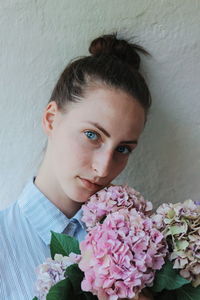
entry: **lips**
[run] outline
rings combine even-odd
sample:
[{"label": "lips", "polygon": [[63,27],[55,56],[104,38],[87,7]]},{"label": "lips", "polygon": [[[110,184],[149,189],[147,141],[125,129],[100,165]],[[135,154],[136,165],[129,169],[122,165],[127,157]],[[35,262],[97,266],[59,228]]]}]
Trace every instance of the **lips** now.
[{"label": "lips", "polygon": [[87,179],[86,179],[79,177],[81,184],[85,187],[90,190],[95,190],[99,189],[104,187],[103,186],[92,182]]}]

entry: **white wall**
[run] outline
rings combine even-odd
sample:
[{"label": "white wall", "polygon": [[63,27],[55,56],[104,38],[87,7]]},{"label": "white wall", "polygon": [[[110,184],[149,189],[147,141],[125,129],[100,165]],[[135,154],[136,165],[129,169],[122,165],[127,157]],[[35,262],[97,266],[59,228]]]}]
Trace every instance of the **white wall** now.
[{"label": "white wall", "polygon": [[59,74],[70,59],[80,55],[86,54],[89,41],[100,34],[107,33],[117,30],[123,32],[127,36],[135,36],[135,40],[148,49],[153,57],[143,59],[143,68],[152,93],[153,104],[149,120],[139,146],[132,158],[129,166],[119,179],[118,183],[126,182],[138,189],[150,200],[157,204],[164,201],[178,202],[187,198],[200,199],[200,193],[200,98],[200,1],[196,0],[34,0],[0,0],[0,163],[0,208],[3,208],[16,199],[27,179],[31,177],[36,171],[45,141],[45,137],[41,128],[41,117],[43,109],[48,99]]}]

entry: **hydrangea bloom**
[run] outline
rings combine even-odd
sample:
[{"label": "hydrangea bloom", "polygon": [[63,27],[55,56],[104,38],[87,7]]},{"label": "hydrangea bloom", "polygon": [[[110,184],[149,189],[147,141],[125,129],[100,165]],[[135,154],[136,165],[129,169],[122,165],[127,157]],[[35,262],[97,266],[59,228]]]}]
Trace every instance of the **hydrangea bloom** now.
[{"label": "hydrangea bloom", "polygon": [[47,258],[46,262],[38,266],[36,270],[37,275],[36,288],[37,296],[39,300],[45,300],[48,293],[51,287],[60,281],[64,279],[65,279],[64,273],[65,273],[67,267],[73,264],[78,262],[78,257],[76,254],[70,253],[69,257],[58,254],[55,255],[54,259],[48,258]]},{"label": "hydrangea bloom", "polygon": [[192,281],[193,286],[197,286],[200,285],[200,206],[198,201],[194,202],[191,200],[187,200],[183,203],[170,204],[163,204],[157,209],[156,214],[151,218],[156,222],[157,226],[163,233],[167,239],[170,246],[170,252],[169,259],[174,263],[173,267],[176,269],[180,269],[180,275],[189,280]]},{"label": "hydrangea bloom", "polygon": [[118,211],[108,214],[103,223],[99,223],[90,230],[85,240],[80,243],[82,257],[79,263],[79,268],[86,274],[82,283],[82,290],[90,291],[100,299],[105,300],[116,300],[119,298],[132,298],[138,295],[142,288],[151,285],[154,278],[155,270],[160,269],[164,263],[164,258],[167,251],[166,244],[162,234],[158,230],[154,228],[152,220],[148,217],[140,213],[134,208],[126,209],[132,205],[128,204],[129,199],[122,199],[124,208],[122,208]]},{"label": "hydrangea bloom", "polygon": [[144,200],[143,196],[137,191],[130,187],[126,185],[124,186],[113,186],[107,187],[101,190],[92,196],[90,198],[87,204],[82,206],[83,212],[83,217],[82,219],[85,223],[88,228],[89,229],[93,227],[100,221],[109,213],[117,211],[121,208],[127,208],[128,211],[134,208],[138,211],[148,216],[152,209],[152,203],[148,201]]}]

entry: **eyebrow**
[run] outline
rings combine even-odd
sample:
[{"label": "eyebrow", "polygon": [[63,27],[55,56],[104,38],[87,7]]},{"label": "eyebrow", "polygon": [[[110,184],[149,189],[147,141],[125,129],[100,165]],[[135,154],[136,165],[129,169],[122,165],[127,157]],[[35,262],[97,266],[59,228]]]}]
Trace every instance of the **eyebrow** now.
[{"label": "eyebrow", "polygon": [[[104,135],[105,135],[110,138],[111,136],[102,126],[95,122],[88,121],[88,123],[94,126],[100,130],[100,131],[104,133]],[[123,141],[119,143],[128,144],[136,144],[137,146],[138,142],[137,140],[132,140],[128,141]]]}]

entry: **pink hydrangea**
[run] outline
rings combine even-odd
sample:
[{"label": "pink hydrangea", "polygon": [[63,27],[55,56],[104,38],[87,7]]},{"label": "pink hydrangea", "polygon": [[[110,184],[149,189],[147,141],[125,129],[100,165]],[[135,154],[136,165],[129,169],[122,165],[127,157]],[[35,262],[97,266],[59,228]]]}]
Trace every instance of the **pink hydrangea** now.
[{"label": "pink hydrangea", "polygon": [[107,187],[98,192],[92,196],[91,196],[89,200],[86,204],[82,206],[83,213],[83,217],[82,219],[85,223],[88,228],[89,229],[93,227],[100,221],[106,217],[109,213],[117,211],[123,207],[130,211],[133,208],[142,213],[146,215],[149,215],[152,209],[152,202],[146,201],[140,193],[127,185],[123,186],[113,186]]},{"label": "pink hydrangea", "polygon": [[99,223],[90,230],[85,240],[80,243],[80,247],[82,256],[79,265],[80,269],[86,274],[82,283],[82,289],[85,291],[90,291],[100,299],[105,300],[116,300],[119,298],[134,298],[145,286],[149,286],[152,284],[156,270],[160,269],[164,263],[164,258],[167,252],[166,244],[162,234],[158,230],[154,228],[153,223],[150,218],[140,213],[134,207],[129,209],[128,200],[126,193],[123,202],[124,208],[112,213],[109,213],[102,224]]}]

